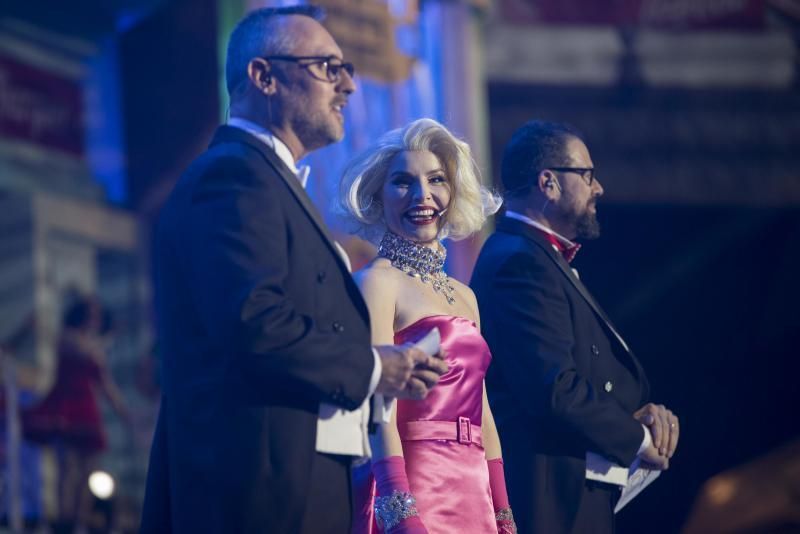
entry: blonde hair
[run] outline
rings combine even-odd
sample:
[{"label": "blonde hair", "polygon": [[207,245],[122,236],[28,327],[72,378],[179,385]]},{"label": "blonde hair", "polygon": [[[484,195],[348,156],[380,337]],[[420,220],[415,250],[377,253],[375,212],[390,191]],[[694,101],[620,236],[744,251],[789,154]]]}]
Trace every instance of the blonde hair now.
[{"label": "blonde hair", "polygon": [[479,230],[483,225],[487,217],[498,210],[502,201],[500,196],[481,185],[478,170],[468,145],[454,136],[449,130],[434,120],[425,118],[414,121],[402,128],[391,130],[382,136],[371,146],[351,160],[345,169],[340,184],[337,210],[347,221],[349,231],[376,243],[386,230],[380,196],[393,157],[404,151],[429,151],[435,155],[443,166],[452,189],[450,202],[439,237],[457,240],[465,238]]}]

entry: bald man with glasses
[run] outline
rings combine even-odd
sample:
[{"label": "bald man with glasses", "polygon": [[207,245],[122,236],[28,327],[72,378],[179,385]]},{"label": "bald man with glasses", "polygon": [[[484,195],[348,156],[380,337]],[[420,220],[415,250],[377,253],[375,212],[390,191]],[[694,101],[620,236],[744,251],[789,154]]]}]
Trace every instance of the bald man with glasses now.
[{"label": "bald man with glasses", "polygon": [[591,156],[579,133],[569,125],[533,120],[516,131],[503,153],[501,176],[505,190],[505,213],[479,255],[471,283],[479,304],[483,333],[494,356],[486,377],[487,392],[503,447],[509,498],[520,534],[609,534],[615,531],[614,507],[620,495],[620,486],[594,476],[592,466],[610,462],[627,469],[637,459],[657,470],[667,469],[678,443],[679,419],[663,405],[648,404],[649,386],[643,367],[570,265],[580,246],[573,240],[596,238],[599,234],[596,203],[603,193]]},{"label": "bald man with glasses", "polygon": [[226,78],[231,104],[228,124],[219,128],[209,148],[183,174],[162,211],[157,230],[155,268],[158,330],[163,356],[163,398],[151,454],[141,532],[148,533],[285,533],[342,534],[351,529],[350,466],[353,459],[369,455],[367,424],[386,421],[390,410],[370,412],[368,400],[373,394],[421,399],[447,369],[444,361],[410,347],[371,347],[368,310],[350,274],[347,258],[332,239],[323,220],[304,190],[309,169],[296,163],[313,151],[343,139],[344,109],[355,88],[353,65],[344,61],[339,46],[320,23],[321,11],[311,6],[260,9],[249,14],[234,28],[227,51]]}]

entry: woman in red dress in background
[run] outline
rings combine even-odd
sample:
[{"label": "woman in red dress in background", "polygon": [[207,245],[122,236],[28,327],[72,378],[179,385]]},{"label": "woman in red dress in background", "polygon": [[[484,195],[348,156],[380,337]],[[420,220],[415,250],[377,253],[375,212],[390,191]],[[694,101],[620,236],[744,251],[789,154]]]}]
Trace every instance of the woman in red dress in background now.
[{"label": "woman in red dress in background", "polygon": [[95,468],[99,454],[107,448],[107,440],[97,394],[103,393],[122,420],[129,421],[129,416],[121,394],[106,365],[106,349],[109,342],[110,318],[96,298],[81,296],[69,305],[63,317],[62,328],[57,349],[58,358],[56,378],[53,387],[42,401],[22,413],[23,432],[27,440],[54,447],[58,461],[58,523],[68,529],[84,525],[92,502],[88,489],[88,477]]}]

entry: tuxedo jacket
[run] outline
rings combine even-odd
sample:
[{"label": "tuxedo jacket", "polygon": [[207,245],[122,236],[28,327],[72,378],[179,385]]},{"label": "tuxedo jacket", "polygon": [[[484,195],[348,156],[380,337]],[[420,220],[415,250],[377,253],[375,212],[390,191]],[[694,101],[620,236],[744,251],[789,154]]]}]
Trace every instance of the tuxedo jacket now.
[{"label": "tuxedo jacket", "polygon": [[323,222],[296,177],[269,147],[242,130],[222,125],[208,148],[181,177],[160,216],[155,245],[156,304],[159,337],[163,352],[163,398],[151,455],[141,532],[214,533],[299,533],[312,473],[319,403],[325,402],[348,409],[358,408],[367,396],[375,359],[371,350],[368,311]]},{"label": "tuxedo jacket", "polygon": [[585,489],[585,453],[591,450],[627,467],[634,460],[644,437],[642,426],[631,417],[648,396],[648,382],[639,363],[597,303],[560,254],[540,232],[523,222],[502,216],[479,256],[471,283],[479,304],[483,333],[494,356],[486,378],[488,396],[501,439],[510,501],[520,533],[570,533]]}]

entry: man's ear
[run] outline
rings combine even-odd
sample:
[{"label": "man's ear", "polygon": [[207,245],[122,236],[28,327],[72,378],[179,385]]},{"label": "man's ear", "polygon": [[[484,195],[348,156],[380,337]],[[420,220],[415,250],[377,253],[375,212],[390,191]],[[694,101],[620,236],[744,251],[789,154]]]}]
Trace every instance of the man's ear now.
[{"label": "man's ear", "polygon": [[276,82],[271,72],[271,66],[269,62],[262,58],[254,58],[248,63],[247,70],[248,78],[253,85],[258,91],[270,96],[274,94],[276,90]]},{"label": "man's ear", "polygon": [[556,200],[560,195],[560,188],[555,175],[551,170],[545,169],[540,172],[537,177],[537,186],[541,193],[549,200]]}]

